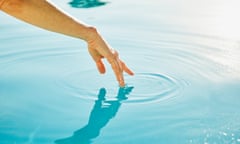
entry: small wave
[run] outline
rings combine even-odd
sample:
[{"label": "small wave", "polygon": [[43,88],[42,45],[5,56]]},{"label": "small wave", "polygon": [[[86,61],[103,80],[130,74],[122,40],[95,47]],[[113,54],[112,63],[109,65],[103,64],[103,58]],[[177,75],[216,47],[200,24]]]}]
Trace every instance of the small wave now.
[{"label": "small wave", "polygon": [[[127,83],[126,87],[133,87],[132,92],[128,96],[124,103],[150,103],[164,101],[168,100],[175,97],[179,95],[184,85],[178,80],[166,75],[157,73],[136,73],[134,77],[126,76],[125,78]],[[98,75],[93,76],[94,74],[90,71],[86,71],[84,72],[78,72],[66,75],[63,81],[61,81],[59,86],[63,87],[68,91],[70,95],[86,100],[97,100],[97,94],[98,90],[95,88],[99,88],[103,87],[107,90],[107,94],[106,99],[116,99],[119,87],[112,82],[116,82],[115,80],[109,77],[108,78],[104,77],[105,80]]]}]

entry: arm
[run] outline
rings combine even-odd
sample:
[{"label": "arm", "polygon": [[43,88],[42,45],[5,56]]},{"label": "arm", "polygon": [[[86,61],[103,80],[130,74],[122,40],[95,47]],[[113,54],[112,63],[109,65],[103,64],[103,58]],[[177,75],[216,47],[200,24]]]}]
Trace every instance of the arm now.
[{"label": "arm", "polygon": [[127,74],[133,75],[133,72],[126,66],[122,60],[120,60],[117,51],[111,49],[94,27],[89,26],[77,20],[66,14],[60,10],[56,7],[45,0],[0,0],[0,9],[8,14],[26,22],[31,24],[42,28],[47,30],[63,34],[81,39],[87,42],[89,52],[95,62],[98,69],[100,73],[105,73],[105,67],[101,59],[106,58],[111,65],[120,86],[125,86],[123,75],[124,70]]}]

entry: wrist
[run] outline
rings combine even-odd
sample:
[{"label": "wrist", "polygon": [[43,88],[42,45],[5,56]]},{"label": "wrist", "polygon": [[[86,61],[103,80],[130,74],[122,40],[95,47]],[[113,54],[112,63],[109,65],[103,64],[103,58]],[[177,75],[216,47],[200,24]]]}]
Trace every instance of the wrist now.
[{"label": "wrist", "polygon": [[87,33],[85,38],[83,39],[88,43],[90,43],[94,41],[99,35],[96,28],[91,26],[87,27],[87,29],[86,33]]}]

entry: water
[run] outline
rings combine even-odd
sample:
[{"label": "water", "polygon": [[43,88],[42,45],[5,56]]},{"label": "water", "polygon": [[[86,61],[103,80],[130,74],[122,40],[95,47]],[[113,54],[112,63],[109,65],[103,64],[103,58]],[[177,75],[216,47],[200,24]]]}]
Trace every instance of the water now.
[{"label": "water", "polygon": [[[54,0],[53,2],[69,13],[80,19],[97,27],[112,46],[119,50],[121,57],[136,73],[134,77],[125,75],[127,86],[124,90],[119,88],[109,65],[105,75],[98,74],[94,64],[87,52],[86,45],[82,41],[42,30],[31,26],[0,13],[1,24],[0,47],[0,144],[47,144],[51,143],[64,144],[87,144],[91,143],[98,144],[120,144],[124,143],[133,144],[185,143],[198,144],[240,143],[240,113],[239,109],[240,95],[240,58],[239,27],[240,23],[237,18],[239,2],[235,0],[207,1],[156,1],[152,0],[146,1],[122,1],[96,2],[106,4],[100,6],[94,5],[94,8],[80,9],[80,5],[71,8],[71,1],[62,1]],[[77,5],[82,1],[74,1]]]}]

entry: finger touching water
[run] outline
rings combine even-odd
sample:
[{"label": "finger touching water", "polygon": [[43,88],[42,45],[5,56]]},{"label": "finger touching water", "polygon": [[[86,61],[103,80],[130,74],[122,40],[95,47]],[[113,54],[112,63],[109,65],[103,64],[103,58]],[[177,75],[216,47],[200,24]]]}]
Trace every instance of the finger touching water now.
[{"label": "finger touching water", "polygon": [[119,83],[120,88],[121,87],[124,87],[125,85],[125,83],[123,73],[124,72],[128,73],[130,75],[134,75],[133,71],[129,69],[123,61],[119,59],[119,56],[117,51],[115,50],[111,50],[111,51],[113,55],[113,56],[108,57],[107,59],[109,63],[110,63],[115,74],[116,78]]},{"label": "finger touching water", "polygon": [[109,46],[101,37],[97,36],[97,37],[88,43],[88,49],[90,54],[95,62],[99,72],[103,74],[106,70],[105,71],[105,67],[102,61],[103,58],[106,58],[109,63],[110,64],[113,71],[118,82],[120,87],[121,87],[125,86],[124,75],[123,77],[123,72],[125,72],[130,75],[134,75],[133,71],[129,69],[125,63],[119,58],[119,55],[117,51],[113,49],[112,50]]}]

